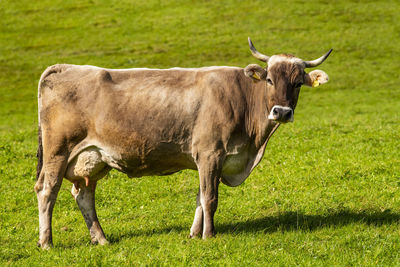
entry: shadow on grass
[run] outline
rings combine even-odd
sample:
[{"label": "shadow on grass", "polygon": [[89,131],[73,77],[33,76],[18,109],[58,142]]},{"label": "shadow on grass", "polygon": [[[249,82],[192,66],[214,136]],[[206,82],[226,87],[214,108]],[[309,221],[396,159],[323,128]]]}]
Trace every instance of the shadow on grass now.
[{"label": "shadow on grass", "polygon": [[[274,216],[267,216],[241,222],[226,223],[220,224],[216,223],[216,229],[217,233],[231,234],[240,233],[262,232],[266,233],[294,231],[312,231],[329,227],[339,227],[354,223],[359,224],[365,224],[375,226],[394,224],[400,223],[400,214],[389,212],[391,211],[368,211],[362,212],[342,211],[325,215],[308,215],[290,211]],[[149,236],[174,233],[183,234],[189,234],[190,226],[184,226],[174,225],[163,228],[143,230],[137,230],[116,236],[114,235],[108,236],[110,243],[117,243],[124,239],[141,236]]]},{"label": "shadow on grass", "polygon": [[189,236],[189,231],[190,227],[174,225],[162,228],[143,230],[135,230],[127,232],[117,235],[113,234],[109,235],[105,234],[107,239],[110,243],[118,243],[122,240],[125,239],[129,239],[135,237],[150,236],[167,234],[178,233],[183,233],[187,232]]},{"label": "shadow on grass", "polygon": [[296,212],[287,212],[274,216],[268,216],[242,222],[222,224],[217,226],[217,231],[221,233],[236,233],[257,232],[262,231],[265,233],[270,233],[279,231],[283,232],[290,231],[312,231],[328,227],[339,227],[354,223],[359,224],[365,224],[375,226],[387,225],[400,222],[400,214],[394,213],[387,211],[380,212],[376,211],[355,212],[349,211],[340,211],[335,213],[324,215],[308,215]]}]

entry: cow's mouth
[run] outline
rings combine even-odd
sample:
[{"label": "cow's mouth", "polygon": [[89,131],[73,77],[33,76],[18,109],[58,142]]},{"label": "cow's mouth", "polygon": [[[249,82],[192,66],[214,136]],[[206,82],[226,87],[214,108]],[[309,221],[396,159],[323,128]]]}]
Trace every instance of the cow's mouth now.
[{"label": "cow's mouth", "polygon": [[279,105],[275,105],[271,110],[270,114],[268,115],[268,119],[273,120],[277,122],[282,123],[293,122],[294,119],[293,114],[293,109],[289,107],[284,107]]}]

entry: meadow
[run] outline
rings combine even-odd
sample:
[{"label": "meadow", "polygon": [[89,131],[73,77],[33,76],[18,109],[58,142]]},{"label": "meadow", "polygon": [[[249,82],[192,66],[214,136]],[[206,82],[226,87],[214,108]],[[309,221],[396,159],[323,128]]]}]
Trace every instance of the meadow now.
[{"label": "meadow", "polygon": [[[396,0],[338,1],[317,0],[299,1],[185,1],[181,0],[113,1],[88,0],[80,1],[20,1],[0,0],[0,266],[139,266],[144,265],[303,266],[400,266],[400,59],[400,2]],[[189,239],[188,234],[193,219],[198,182],[197,171],[183,171],[170,176],[129,179],[126,175],[113,171],[98,184],[96,199],[98,215],[110,244],[106,246],[93,246],[81,214],[70,193],[71,183],[64,181],[53,212],[53,234],[54,248],[46,252],[36,247],[38,236],[37,200],[33,189],[35,182],[37,138],[37,84],[41,74],[47,66],[57,63],[86,64],[112,68],[148,67],[154,68],[191,67],[223,65],[244,67],[251,63],[261,63],[252,57],[247,44],[249,35],[258,50],[266,54],[291,53],[306,60],[316,59],[332,47],[334,52],[319,68],[329,74],[330,82],[318,88],[303,87],[295,114],[295,123],[281,126],[269,142],[263,159],[245,183],[235,188],[221,185],[218,211],[215,218],[217,237],[207,240]]]}]

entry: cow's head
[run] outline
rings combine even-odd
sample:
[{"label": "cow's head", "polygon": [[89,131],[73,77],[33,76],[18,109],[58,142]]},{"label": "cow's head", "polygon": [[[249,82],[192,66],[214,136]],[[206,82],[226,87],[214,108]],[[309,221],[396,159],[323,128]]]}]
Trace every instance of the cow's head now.
[{"label": "cow's head", "polygon": [[318,66],[328,57],[332,50],[328,51],[324,56],[312,61],[305,61],[292,55],[286,54],[274,55],[270,57],[258,52],[249,38],[248,39],[250,49],[254,57],[268,64],[265,70],[257,64],[250,64],[245,69],[245,74],[256,82],[262,81],[266,83],[267,97],[267,101],[268,119],[282,123],[293,122],[293,115],[298,99],[300,88],[303,84],[311,87],[315,87],[328,82],[328,76],[324,71],[316,70],[306,73],[304,69]]}]

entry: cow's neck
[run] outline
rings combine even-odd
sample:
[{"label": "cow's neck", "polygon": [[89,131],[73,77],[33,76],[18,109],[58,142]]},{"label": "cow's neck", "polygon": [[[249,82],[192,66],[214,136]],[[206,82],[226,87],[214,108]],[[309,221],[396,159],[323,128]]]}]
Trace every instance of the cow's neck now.
[{"label": "cow's neck", "polygon": [[268,113],[267,107],[266,86],[266,82],[259,82],[255,83],[251,82],[251,88],[248,92],[248,106],[246,118],[246,123],[247,131],[250,137],[254,140],[254,144],[256,148],[262,147],[270,136],[270,134],[273,130],[277,124],[277,123],[267,119]]}]

